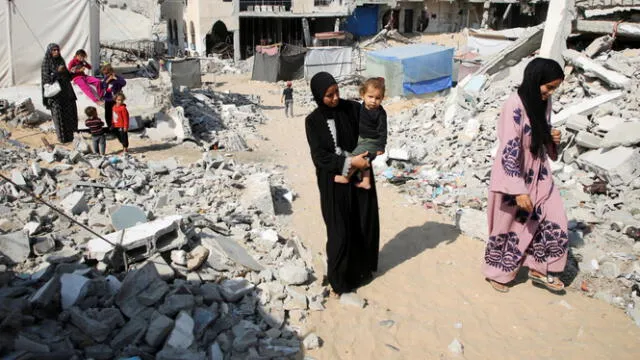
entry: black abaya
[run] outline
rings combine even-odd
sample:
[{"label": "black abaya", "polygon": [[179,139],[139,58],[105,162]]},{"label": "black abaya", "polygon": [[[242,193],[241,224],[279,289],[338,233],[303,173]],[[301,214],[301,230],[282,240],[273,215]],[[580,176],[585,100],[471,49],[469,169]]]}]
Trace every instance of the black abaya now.
[{"label": "black abaya", "polygon": [[335,120],[338,147],[350,153],[356,146],[358,138],[358,124],[360,104],[345,100],[340,100],[339,106],[330,110],[318,108],[306,118],[306,134],[315,168],[320,195],[322,213],[327,231],[327,242],[326,249],[328,260],[328,280],[335,292],[340,293],[350,292],[371,279],[373,271],[377,271],[379,242],[379,221],[377,197],[375,182],[372,173],[371,190],[357,188],[354,183],[340,184],[334,182],[334,176],[342,173],[346,156],[336,154],[334,141],[327,122],[330,117]]}]

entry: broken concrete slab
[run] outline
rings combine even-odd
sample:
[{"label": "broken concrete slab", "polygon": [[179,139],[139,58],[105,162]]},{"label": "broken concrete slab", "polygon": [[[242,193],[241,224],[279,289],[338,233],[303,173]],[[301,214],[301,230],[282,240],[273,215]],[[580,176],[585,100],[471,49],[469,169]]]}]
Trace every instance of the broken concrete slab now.
[{"label": "broken concrete slab", "polygon": [[632,22],[625,22],[601,20],[592,20],[580,19],[575,22],[574,30],[577,32],[599,34],[611,34],[615,33],[617,36],[629,38],[640,39],[640,24]]},{"label": "broken concrete slab", "polygon": [[567,119],[566,126],[567,128],[576,131],[580,131],[588,129],[591,125],[591,123],[587,116],[583,115],[576,114],[571,116]]},{"label": "broken concrete slab", "polygon": [[621,91],[613,91],[596,97],[587,99],[581,102],[572,105],[564,109],[560,112],[556,114],[552,113],[551,118],[552,125],[556,127],[564,125],[569,118],[574,115],[589,115],[600,106],[606,103],[608,103],[623,97],[624,93]]},{"label": "broken concrete slab", "polygon": [[624,147],[617,147],[612,149],[606,149],[592,150],[579,156],[578,163],[587,169],[603,177],[613,186],[625,185],[630,183],[633,180],[638,177],[638,171],[640,171],[640,154],[637,149]]},{"label": "broken concrete slab", "polygon": [[298,266],[291,264],[286,264],[280,268],[278,272],[280,280],[287,285],[299,285],[303,284],[307,281],[309,276],[306,268]]},{"label": "broken concrete slab", "polygon": [[614,129],[618,126],[625,122],[625,119],[617,116],[605,115],[607,116],[597,117],[595,121],[598,125],[593,130],[598,133],[604,134]]},{"label": "broken concrete slab", "polygon": [[67,196],[60,204],[61,207],[68,212],[74,215],[79,215],[83,212],[89,210],[86,200],[84,197],[84,192],[76,191]]},{"label": "broken concrete slab", "polygon": [[83,276],[72,274],[62,274],[60,279],[61,285],[61,304],[63,309],[69,309],[85,296],[87,292],[90,280]]},{"label": "broken concrete slab", "polygon": [[586,131],[579,131],[575,138],[576,144],[585,148],[590,149],[598,149],[602,147],[602,138],[598,136],[592,134]]},{"label": "broken concrete slab", "polygon": [[619,88],[623,89],[628,87],[632,83],[630,79],[623,75],[607,69],[593,60],[572,49],[568,49],[563,52],[562,55],[568,62],[583,70],[588,74],[592,74],[605,82],[615,88]]},{"label": "broken concrete slab", "polygon": [[189,314],[185,311],[181,311],[176,318],[174,327],[166,342],[167,346],[176,349],[181,349],[183,350],[189,348],[193,343],[195,339],[193,333],[194,325],[195,325],[194,321]]},{"label": "broken concrete slab", "polygon": [[146,343],[150,346],[156,348],[160,346],[164,341],[174,327],[174,321],[170,318],[166,316],[161,314],[157,314],[156,318],[153,318],[146,332],[145,339]]},{"label": "broken concrete slab", "polygon": [[221,237],[216,235],[212,232],[206,231],[201,232],[201,243],[210,250],[208,261],[209,265],[215,269],[219,261],[218,257],[221,255],[251,270],[260,271],[265,268],[255,260],[247,251],[244,247],[234,240]]},{"label": "broken concrete slab", "polygon": [[265,173],[259,173],[248,176],[247,178],[244,191],[239,201],[242,206],[247,209],[254,207],[267,215],[275,216],[275,212],[269,180],[270,175]]},{"label": "broken concrete slab", "polygon": [[123,205],[114,209],[110,214],[112,224],[115,230],[120,230],[132,227],[139,224],[147,222],[147,218],[145,213],[143,209],[137,206],[127,205]]},{"label": "broken concrete slab", "polygon": [[[132,255],[135,260],[140,260],[148,257],[157,252],[168,251],[183,246],[187,240],[179,227],[183,217],[179,215],[173,215],[138,225],[106,235],[105,238],[109,241],[115,244],[121,244],[124,249],[133,253]],[[87,243],[88,257],[102,261],[105,257],[114,250],[114,246],[99,238],[94,238]]]},{"label": "broken concrete slab", "polygon": [[27,183],[20,170],[13,170],[11,173],[11,177],[13,182],[20,187],[26,187],[27,185]]},{"label": "broken concrete slab", "polygon": [[31,251],[28,237],[23,231],[18,231],[0,236],[0,253],[4,257],[8,259],[13,263],[20,263],[27,259]]},{"label": "broken concrete slab", "polygon": [[243,278],[235,278],[223,281],[220,287],[221,293],[226,300],[230,302],[236,302],[249,293],[256,287],[247,280]]},{"label": "broken concrete slab", "polygon": [[616,127],[611,130],[607,132],[602,140],[601,146],[606,148],[620,146],[632,146],[636,145],[640,143],[640,122],[626,122],[616,126]]}]

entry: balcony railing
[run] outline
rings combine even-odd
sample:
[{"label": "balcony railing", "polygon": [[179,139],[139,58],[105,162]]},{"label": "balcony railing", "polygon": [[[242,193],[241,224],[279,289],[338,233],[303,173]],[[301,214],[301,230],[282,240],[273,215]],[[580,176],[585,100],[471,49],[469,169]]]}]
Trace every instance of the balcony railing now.
[{"label": "balcony railing", "polygon": [[287,12],[291,11],[292,0],[240,0],[240,12]]}]

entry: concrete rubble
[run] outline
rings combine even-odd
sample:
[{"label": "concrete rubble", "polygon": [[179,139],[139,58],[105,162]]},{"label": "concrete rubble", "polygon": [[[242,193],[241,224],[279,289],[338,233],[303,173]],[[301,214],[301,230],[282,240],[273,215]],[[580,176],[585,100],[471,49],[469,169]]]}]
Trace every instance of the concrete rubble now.
[{"label": "concrete rubble", "polygon": [[[313,275],[310,253],[284,224],[288,213],[279,208],[276,194],[292,193],[284,181],[282,168],[278,166],[237,162],[233,158],[205,151],[201,160],[186,166],[172,159],[145,162],[142,158],[109,156],[104,158],[91,154],[82,155],[82,161],[70,161],[77,156],[62,147],[54,150],[32,149],[10,138],[10,134],[2,133],[4,141],[0,156],[0,167],[23,185],[91,228],[111,243],[89,233],[6,182],[0,182],[0,256],[3,290],[0,295],[0,352],[15,357],[54,352],[58,358],[110,359],[138,356],[143,359],[270,358],[297,358],[304,349],[302,332],[308,311],[321,311],[328,292]],[[254,105],[240,101],[238,106],[227,104],[223,110],[249,124],[262,122],[264,118]],[[213,122],[190,123],[198,138]],[[186,113],[192,121],[196,106],[183,98]],[[320,345],[312,338],[308,338],[307,348]],[[236,99],[234,94],[226,94],[223,99]]]},{"label": "concrete rubble", "polygon": [[[569,263],[563,275],[572,288],[598,298],[637,316],[640,298],[631,296],[630,288],[640,286],[640,244],[637,233],[640,222],[640,139],[640,49],[629,49],[618,51],[606,49],[591,59],[571,49],[564,52],[568,62],[566,79],[554,95],[552,124],[563,132],[559,161],[552,163],[552,172],[563,199],[569,219],[571,253]],[[409,200],[446,215],[466,234],[484,241],[487,237],[486,203],[492,163],[498,148],[496,141],[496,124],[502,104],[521,82],[523,70],[530,60],[532,44],[539,44],[540,28],[534,28],[527,39],[517,42],[492,58],[450,92],[447,97],[436,97],[389,117],[389,139],[386,154],[377,158],[373,165],[378,179],[396,186]],[[591,263],[608,265],[594,268]]]}]

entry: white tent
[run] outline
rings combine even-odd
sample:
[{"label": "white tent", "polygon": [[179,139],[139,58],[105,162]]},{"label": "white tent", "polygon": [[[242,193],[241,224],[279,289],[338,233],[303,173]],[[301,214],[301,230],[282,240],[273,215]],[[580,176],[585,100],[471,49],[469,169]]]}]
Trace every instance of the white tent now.
[{"label": "white tent", "polygon": [[46,46],[50,43],[60,44],[62,55],[67,63],[72,59],[77,49],[84,49],[89,55],[89,61],[96,69],[99,65],[99,53],[100,9],[96,0],[0,0],[0,30],[8,35],[0,37],[0,87],[7,87],[30,84],[39,84],[41,80],[41,65],[45,52]]}]

